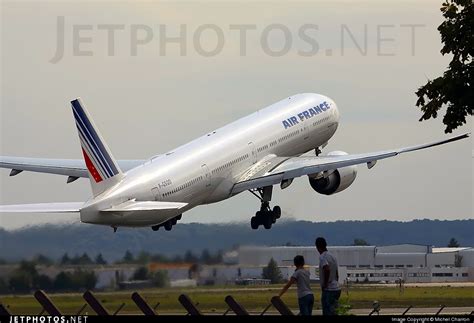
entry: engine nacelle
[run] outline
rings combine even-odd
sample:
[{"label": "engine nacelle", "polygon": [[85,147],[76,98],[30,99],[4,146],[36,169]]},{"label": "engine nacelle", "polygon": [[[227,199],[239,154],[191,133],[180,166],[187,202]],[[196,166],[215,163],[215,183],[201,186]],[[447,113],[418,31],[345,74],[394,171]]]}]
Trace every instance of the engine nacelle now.
[{"label": "engine nacelle", "polygon": [[[355,166],[351,166],[340,168],[335,170],[326,177],[314,178],[309,175],[309,181],[312,188],[317,192],[321,194],[327,195],[331,195],[342,191],[349,187],[354,181],[357,175],[357,166],[353,165]],[[326,154],[329,156],[337,156],[348,155],[346,152],[340,151],[336,151]]]}]

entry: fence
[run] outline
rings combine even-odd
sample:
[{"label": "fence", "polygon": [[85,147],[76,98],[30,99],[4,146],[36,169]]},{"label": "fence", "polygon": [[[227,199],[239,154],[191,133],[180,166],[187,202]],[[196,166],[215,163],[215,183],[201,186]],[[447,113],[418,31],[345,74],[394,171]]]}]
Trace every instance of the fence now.
[{"label": "fence", "polygon": [[[74,314],[80,315],[88,305],[94,311],[96,315],[104,316],[111,315],[117,315],[125,308],[126,304],[122,303],[113,313],[103,305],[101,301],[96,297],[92,291],[88,290],[82,295],[86,303]],[[47,294],[41,290],[37,290],[33,295],[42,308],[41,312],[37,315],[43,315],[46,313],[52,316],[57,316],[64,315]],[[157,309],[160,304],[159,301],[155,306],[151,306],[138,292],[131,293],[131,299],[144,315],[151,316],[158,315]],[[260,312],[256,315],[265,315],[272,306],[280,315],[288,316],[295,314],[283,301],[279,296],[274,296],[269,304]],[[199,303],[194,302],[187,294],[182,294],[178,297],[178,301],[186,312],[186,315],[195,316],[203,315],[202,311],[199,307]],[[231,312],[235,315],[240,316],[247,316],[251,313],[231,295],[227,295],[224,300],[228,307],[222,315],[226,315]],[[8,305],[0,303],[0,316],[11,315],[16,315],[12,313]],[[381,305],[375,301],[373,305],[373,310],[365,315],[369,315],[379,314],[381,309]],[[444,305],[431,314],[437,316],[442,312],[445,307]],[[400,315],[406,315],[413,308],[410,304]],[[214,315],[219,313],[213,313]]]}]

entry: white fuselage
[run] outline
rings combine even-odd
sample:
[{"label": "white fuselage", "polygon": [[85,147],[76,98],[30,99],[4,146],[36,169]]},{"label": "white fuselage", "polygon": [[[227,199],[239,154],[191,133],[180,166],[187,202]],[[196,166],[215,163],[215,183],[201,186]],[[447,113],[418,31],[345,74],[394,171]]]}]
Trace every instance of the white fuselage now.
[{"label": "white fuselage", "polygon": [[[332,137],[338,127],[339,115],[336,104],[328,97],[317,94],[299,94],[287,98],[198,138],[167,153],[152,158],[142,165],[127,172],[121,182],[107,191],[89,201],[81,211],[81,222],[119,226],[149,226],[159,224],[184,212],[198,205],[217,202],[231,197],[232,187],[250,167],[269,156],[297,156],[322,145]],[[127,214],[97,211],[124,202],[131,199],[181,202],[189,203],[186,207],[178,210],[127,212]]]}]

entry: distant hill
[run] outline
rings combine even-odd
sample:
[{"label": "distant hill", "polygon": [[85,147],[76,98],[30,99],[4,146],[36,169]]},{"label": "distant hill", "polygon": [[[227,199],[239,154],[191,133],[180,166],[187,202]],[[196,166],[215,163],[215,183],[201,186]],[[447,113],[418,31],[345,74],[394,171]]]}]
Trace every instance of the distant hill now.
[{"label": "distant hill", "polygon": [[101,252],[107,260],[116,260],[122,257],[127,249],[135,253],[143,250],[153,253],[159,253],[171,256],[183,255],[188,249],[198,254],[205,248],[213,252],[220,249],[228,250],[237,245],[283,245],[289,243],[293,245],[312,245],[316,236],[325,236],[331,245],[351,245],[355,238],[365,239],[369,244],[384,245],[402,243],[410,243],[439,246],[446,246],[452,236],[463,246],[474,246],[474,236],[472,232],[474,220],[463,220],[445,221],[424,219],[408,222],[386,221],[342,221],[332,222],[280,221],[270,230],[251,230],[249,224],[177,224],[170,233],[163,230],[156,232],[146,228],[136,229],[119,228],[115,235],[110,227],[81,224],[69,225],[49,225],[33,227],[12,231],[0,230],[0,258],[11,260],[32,257],[40,253],[52,258],[57,259],[67,252],[71,255],[86,253],[93,256]]}]

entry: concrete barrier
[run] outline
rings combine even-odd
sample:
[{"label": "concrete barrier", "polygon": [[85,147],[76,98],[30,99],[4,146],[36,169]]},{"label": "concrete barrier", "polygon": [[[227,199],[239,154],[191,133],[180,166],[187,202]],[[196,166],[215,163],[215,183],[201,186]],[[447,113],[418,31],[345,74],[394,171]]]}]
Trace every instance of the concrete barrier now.
[{"label": "concrete barrier", "polygon": [[181,294],[178,299],[181,304],[186,310],[187,311],[187,315],[195,316],[199,316],[203,314],[201,312],[197,307],[191,300],[188,295],[185,294]]},{"label": "concrete barrier", "polygon": [[37,290],[34,294],[35,299],[36,299],[47,313],[52,316],[61,316],[62,314],[60,311],[45,292],[41,290]]},{"label": "concrete barrier", "polygon": [[[155,310],[148,304],[145,300],[138,292],[134,292],[131,296],[131,298],[135,303],[140,310],[147,316],[155,316],[156,314]],[[157,306],[159,304],[158,302]]]}]

